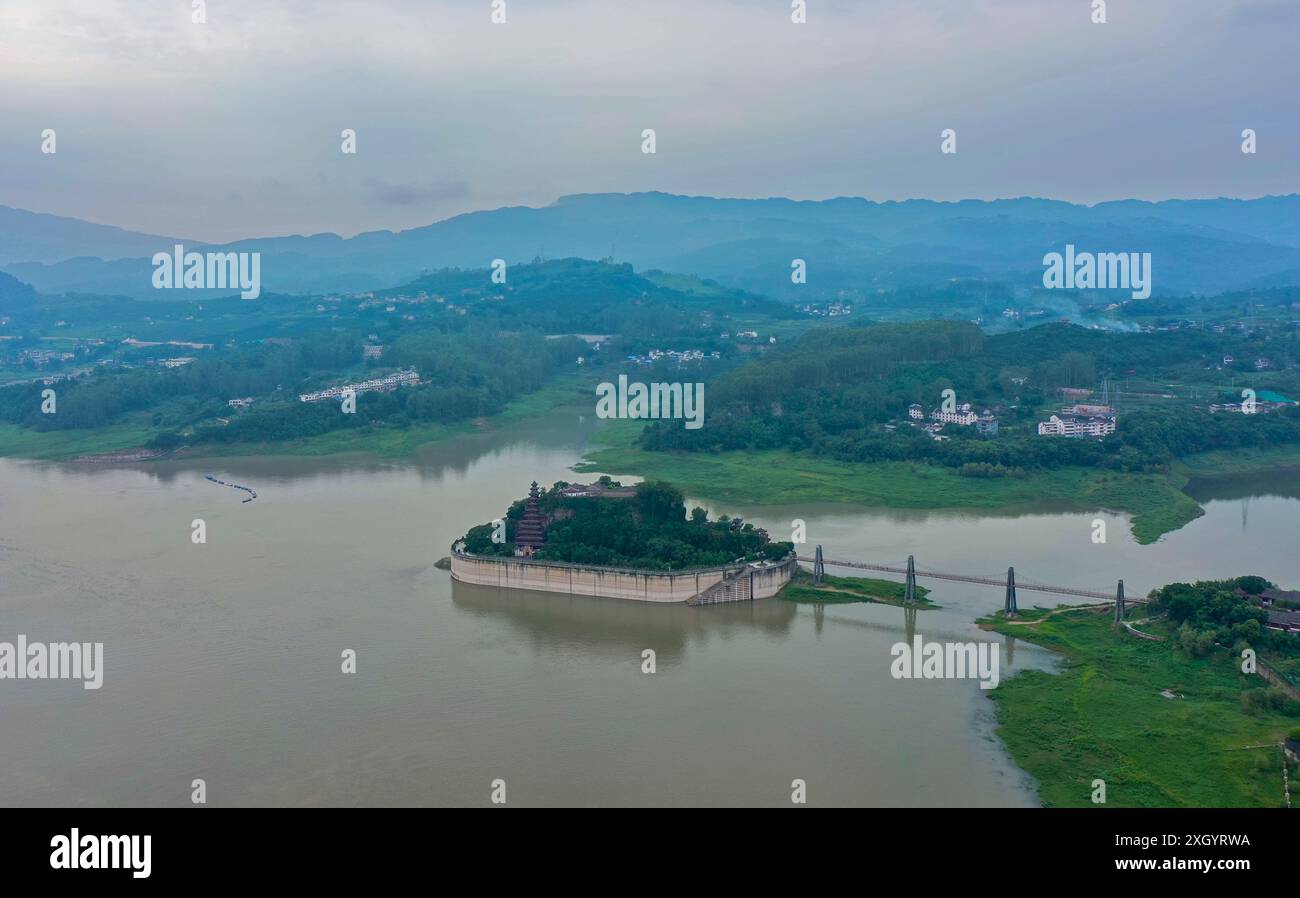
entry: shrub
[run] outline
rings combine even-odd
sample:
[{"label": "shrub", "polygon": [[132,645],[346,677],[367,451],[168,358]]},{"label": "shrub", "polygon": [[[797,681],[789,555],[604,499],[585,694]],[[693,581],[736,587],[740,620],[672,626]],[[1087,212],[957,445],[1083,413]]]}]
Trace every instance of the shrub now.
[{"label": "shrub", "polygon": [[1286,692],[1276,687],[1263,688],[1247,690],[1241,694],[1241,705],[1244,712],[1250,714],[1280,713],[1290,716],[1300,716],[1300,703],[1291,698]]}]

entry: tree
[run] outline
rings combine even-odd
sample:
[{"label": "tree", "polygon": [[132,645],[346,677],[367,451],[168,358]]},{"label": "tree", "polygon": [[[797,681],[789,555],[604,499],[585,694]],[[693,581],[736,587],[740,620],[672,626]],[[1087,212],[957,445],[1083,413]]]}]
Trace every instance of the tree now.
[{"label": "tree", "polygon": [[647,482],[637,484],[635,502],[638,510],[645,519],[653,521],[683,520],[686,514],[683,494],[670,484],[662,481]]},{"label": "tree", "polygon": [[1246,593],[1252,595],[1259,595],[1267,589],[1271,588],[1273,584],[1269,581],[1262,577],[1254,575],[1247,575],[1238,578],[1234,581],[1237,587],[1241,588]]}]

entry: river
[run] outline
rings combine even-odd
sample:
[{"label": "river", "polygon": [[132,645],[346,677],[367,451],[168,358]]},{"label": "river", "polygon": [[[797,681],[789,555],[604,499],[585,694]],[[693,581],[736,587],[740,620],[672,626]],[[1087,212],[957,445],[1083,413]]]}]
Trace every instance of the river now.
[{"label": "river", "polygon": [[[413,460],[246,458],[97,467],[0,460],[0,640],[103,642],[104,686],[91,691],[72,681],[0,680],[0,806],[189,805],[194,779],[203,779],[210,805],[488,805],[494,780],[504,780],[508,805],[789,805],[793,780],[805,781],[809,805],[955,806],[1035,805],[1034,784],[1014,766],[995,737],[992,704],[974,681],[893,680],[890,647],[913,633],[901,608],[860,604],[817,607],[778,600],[698,609],[464,586],[432,565],[469,525],[496,517],[532,481],[591,479],[571,473],[596,422],[561,417],[435,445]],[[1020,578],[1109,590],[1121,576],[1133,595],[1170,580],[1255,572],[1292,587],[1300,584],[1294,537],[1300,489],[1272,481],[1197,484],[1208,514],[1152,546],[1135,545],[1121,516],[1028,510],[1013,514],[906,512],[827,506],[756,508],[704,505],[760,523],[782,539],[798,517],[829,557],[897,562],[914,553],[919,567],[999,576],[1013,563]],[[914,628],[928,640],[994,639],[1001,646],[1001,676],[1056,663],[1049,652],[978,631],[972,621],[1001,604],[1001,589],[924,580],[944,609],[917,613]],[[256,489],[258,499],[204,480],[205,472]],[[192,520],[205,521],[207,543],[191,542]],[[1107,521],[1107,542],[1092,542],[1096,516]],[[343,651],[356,652],[356,673],[341,671]],[[655,652],[656,672],[642,673],[642,652]],[[1058,599],[1022,592],[1021,607]]]}]

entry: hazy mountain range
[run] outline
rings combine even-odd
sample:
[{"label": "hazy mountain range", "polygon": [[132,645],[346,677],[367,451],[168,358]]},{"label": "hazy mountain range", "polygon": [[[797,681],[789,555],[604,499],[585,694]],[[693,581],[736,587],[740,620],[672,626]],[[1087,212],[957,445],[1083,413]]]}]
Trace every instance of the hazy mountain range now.
[{"label": "hazy mountain range", "polygon": [[[401,232],[371,231],[346,239],[334,234],[249,239],[214,247],[168,236],[143,234],[69,218],[0,207],[0,269],[48,294],[75,292],[158,298],[151,285],[151,255],[183,242],[188,250],[260,251],[263,291],[295,293],[348,292],[397,286],[441,267],[486,268],[497,257],[514,264],[540,257],[614,258],[637,267],[693,274],[779,298],[858,297],[891,288],[942,283],[954,278],[996,279],[1027,288],[1041,284],[1042,256],[1071,242],[1082,252],[1151,252],[1155,293],[1213,293],[1225,290],[1300,284],[1300,194],[1245,200],[1116,201],[1090,206],[1033,198],[948,203],[923,200],[878,203],[856,197],[804,202],[778,198],[751,200],[641,193],[573,195],[541,208],[513,207],[470,213]],[[807,285],[795,287],[789,278],[793,258],[807,261]]]}]

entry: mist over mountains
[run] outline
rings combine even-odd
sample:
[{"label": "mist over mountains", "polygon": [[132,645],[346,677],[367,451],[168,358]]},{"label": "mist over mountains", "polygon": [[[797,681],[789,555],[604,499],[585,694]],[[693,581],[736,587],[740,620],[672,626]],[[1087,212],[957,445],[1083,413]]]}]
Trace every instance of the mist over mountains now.
[{"label": "mist over mountains", "polygon": [[20,262],[53,263],[82,256],[109,260],[152,256],[160,242],[164,244],[177,238],[141,233],[73,218],[29,211],[0,205],[0,266]]},{"label": "mist over mountains", "polygon": [[[572,195],[540,208],[510,207],[464,214],[411,230],[366,232],[346,239],[334,234],[247,239],[214,247],[172,237],[143,234],[73,219],[0,207],[0,269],[48,294],[75,292],[153,298],[151,256],[183,242],[187,250],[260,251],[263,290],[284,293],[350,292],[395,287],[442,267],[485,268],[498,257],[512,264],[542,258],[577,257],[631,262],[639,270],[655,268],[715,279],[726,285],[789,300],[866,297],[881,290],[936,285],[956,279],[988,279],[1028,288],[1041,285],[1043,255],[1073,243],[1080,251],[1152,253],[1155,295],[1300,285],[1300,195],[1152,202],[1124,200],[1086,206],[1045,199],[875,202],[856,197],[804,202],[785,199],[722,199],[653,193]],[[789,278],[792,259],[806,260],[808,284],[795,287]]]}]

